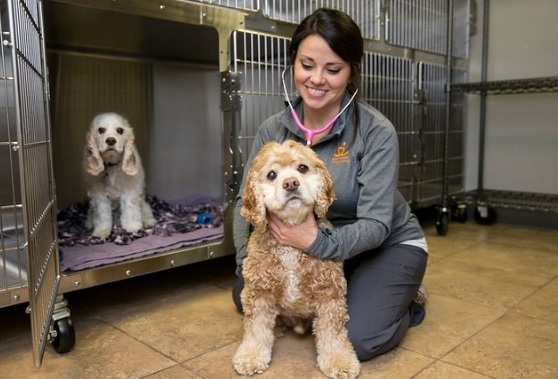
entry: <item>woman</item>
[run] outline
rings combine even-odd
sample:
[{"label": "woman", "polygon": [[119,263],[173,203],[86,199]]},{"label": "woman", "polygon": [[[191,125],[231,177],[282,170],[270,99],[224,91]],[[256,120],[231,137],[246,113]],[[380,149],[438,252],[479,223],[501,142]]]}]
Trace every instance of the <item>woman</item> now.
[{"label": "woman", "polygon": [[[285,224],[273,216],[269,216],[269,226],[272,234],[280,243],[301,249],[310,255],[325,259],[343,260],[348,284],[347,303],[350,319],[347,324],[350,339],[360,360],[368,360],[391,349],[401,341],[409,327],[419,324],[425,316],[423,305],[417,298],[427,263],[427,246],[422,229],[407,203],[397,189],[398,177],[398,139],[394,127],[381,113],[366,103],[354,100],[360,83],[360,67],[363,56],[363,39],[359,28],[349,16],[342,12],[328,9],[319,9],[303,20],[294,33],[290,46],[292,76],[299,97],[290,108],[267,119],[257,132],[247,166],[261,146],[267,142],[291,139],[308,143],[327,165],[334,182],[336,200],[329,209],[328,218],[334,225],[333,231],[319,228],[313,216],[300,225],[294,226]],[[239,278],[233,291],[233,299],[241,311],[240,295],[243,285],[241,273],[248,230],[248,225],[240,214],[242,188],[236,200],[234,219],[234,234]],[[421,287],[422,301],[426,294]]]}]

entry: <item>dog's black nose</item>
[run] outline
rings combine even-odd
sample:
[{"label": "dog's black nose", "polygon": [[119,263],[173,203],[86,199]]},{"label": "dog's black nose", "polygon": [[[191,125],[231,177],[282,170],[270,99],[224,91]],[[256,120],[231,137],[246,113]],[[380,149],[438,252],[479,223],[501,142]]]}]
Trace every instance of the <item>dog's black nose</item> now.
[{"label": "dog's black nose", "polygon": [[112,146],[116,144],[116,139],[112,137],[110,137],[106,139],[106,141],[107,145]]},{"label": "dog's black nose", "polygon": [[300,184],[296,178],[292,177],[288,178],[286,178],[283,182],[283,189],[287,191],[293,191],[297,190],[300,185]]}]

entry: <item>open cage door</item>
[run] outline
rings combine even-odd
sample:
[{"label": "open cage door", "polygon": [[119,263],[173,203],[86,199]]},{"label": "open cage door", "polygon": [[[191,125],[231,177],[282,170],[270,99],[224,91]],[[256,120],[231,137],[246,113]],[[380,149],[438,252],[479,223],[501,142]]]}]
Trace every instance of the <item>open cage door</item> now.
[{"label": "open cage door", "polygon": [[60,278],[57,240],[56,203],[52,158],[50,123],[49,119],[47,75],[41,4],[41,0],[0,0],[3,26],[2,45],[4,63],[9,72],[3,79],[4,84],[3,99],[7,105],[6,122],[16,126],[17,142],[11,148],[17,152],[19,163],[20,191],[26,247],[28,258],[28,283],[34,362],[37,367],[41,364],[47,342],[52,338],[53,333],[52,319]]}]

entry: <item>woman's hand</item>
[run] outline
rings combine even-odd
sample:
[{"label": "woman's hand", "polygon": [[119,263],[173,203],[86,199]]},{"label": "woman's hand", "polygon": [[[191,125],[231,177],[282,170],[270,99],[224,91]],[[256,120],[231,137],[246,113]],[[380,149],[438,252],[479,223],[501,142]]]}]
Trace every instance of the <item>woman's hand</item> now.
[{"label": "woman's hand", "polygon": [[311,212],[302,223],[297,225],[292,225],[284,223],[276,216],[272,214],[268,214],[268,221],[270,232],[280,244],[291,246],[305,251],[315,240],[319,231],[316,219]]}]

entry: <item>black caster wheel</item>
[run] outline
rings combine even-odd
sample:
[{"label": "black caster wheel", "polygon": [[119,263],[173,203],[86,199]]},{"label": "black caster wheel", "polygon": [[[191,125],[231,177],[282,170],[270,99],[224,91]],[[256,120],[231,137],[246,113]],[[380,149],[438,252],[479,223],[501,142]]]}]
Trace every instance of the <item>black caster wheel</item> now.
[{"label": "black caster wheel", "polygon": [[496,213],[494,209],[486,205],[477,204],[475,208],[474,215],[476,222],[482,225],[492,225],[496,220]]},{"label": "black caster wheel", "polygon": [[464,223],[466,222],[468,217],[467,214],[467,206],[464,204],[458,204],[453,211],[452,215],[452,219],[460,223]]},{"label": "black caster wheel", "polygon": [[62,354],[70,351],[74,347],[75,343],[75,332],[72,321],[69,317],[68,317],[57,320],[53,322],[53,328],[55,335],[51,342],[53,347],[56,352]]},{"label": "black caster wheel", "polygon": [[449,221],[449,215],[447,211],[441,211],[443,212],[439,213],[436,222],[436,228],[438,235],[442,236],[446,235],[448,231]]}]

